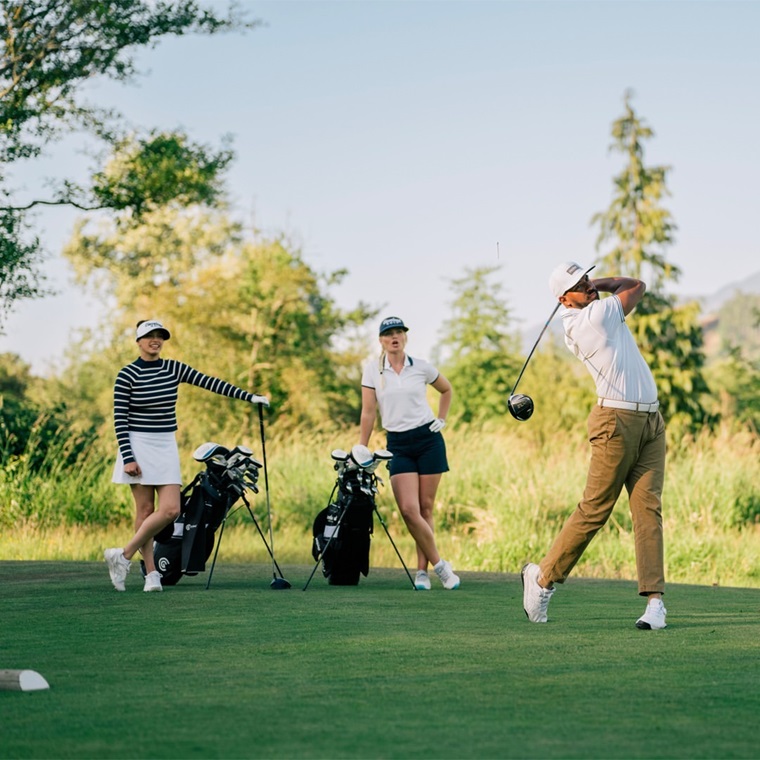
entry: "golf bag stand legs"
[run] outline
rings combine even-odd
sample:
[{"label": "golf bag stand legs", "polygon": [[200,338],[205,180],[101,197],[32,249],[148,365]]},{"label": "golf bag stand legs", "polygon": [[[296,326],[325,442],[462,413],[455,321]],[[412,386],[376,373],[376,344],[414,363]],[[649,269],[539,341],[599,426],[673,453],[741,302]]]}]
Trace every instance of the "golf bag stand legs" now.
[{"label": "golf bag stand legs", "polygon": [[[318,557],[315,565],[307,581],[302,590],[305,591],[308,587],[319,565],[323,561],[332,542],[339,535],[339,529],[344,518],[348,511],[350,503],[344,505],[341,513],[333,532]],[[376,515],[386,534],[410,582],[412,589],[416,591],[416,587],[410,572],[388,530],[385,522],[379,512],[373,499],[373,511]]]},{"label": "golf bag stand legs", "polygon": [[219,536],[217,540],[214,552],[212,563],[210,568],[206,586],[205,587],[207,591],[209,589],[215,566],[226,524],[226,517],[222,522],[220,531]]},{"label": "golf bag stand legs", "polygon": [[[247,500],[243,497],[243,502],[256,529],[264,544],[270,556],[280,578],[283,578],[282,573],[275,559],[271,548]],[[238,509],[228,513],[223,520],[221,524],[221,528],[215,549],[212,563],[209,572],[206,589],[209,589],[217,557],[223,536],[227,518]]]},{"label": "golf bag stand legs", "polygon": [[413,579],[396,545],[391,536],[383,519],[378,510],[376,504],[374,507],[374,511],[377,517],[393,547],[401,563],[412,586],[413,590],[417,590]]}]

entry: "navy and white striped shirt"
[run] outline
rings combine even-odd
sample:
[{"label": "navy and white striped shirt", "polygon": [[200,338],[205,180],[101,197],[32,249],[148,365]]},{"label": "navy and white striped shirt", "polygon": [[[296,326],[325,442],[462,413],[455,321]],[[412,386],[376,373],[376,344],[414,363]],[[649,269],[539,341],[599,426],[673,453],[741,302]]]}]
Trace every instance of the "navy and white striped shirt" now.
[{"label": "navy and white striped shirt", "polygon": [[202,374],[188,365],[176,360],[164,359],[149,362],[138,357],[134,362],[123,368],[117,375],[114,387],[114,422],[117,441],[124,465],[135,461],[129,439],[129,431],[153,433],[173,432],[177,430],[176,411],[179,383],[188,383],[221,395],[250,402],[254,395],[222,380]]}]

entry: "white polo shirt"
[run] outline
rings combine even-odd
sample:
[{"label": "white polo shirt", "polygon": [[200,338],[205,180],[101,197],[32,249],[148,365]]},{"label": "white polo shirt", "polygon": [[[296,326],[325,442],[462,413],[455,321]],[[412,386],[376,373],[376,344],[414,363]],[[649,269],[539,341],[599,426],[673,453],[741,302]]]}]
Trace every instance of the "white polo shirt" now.
[{"label": "white polo shirt", "polygon": [[383,428],[390,432],[402,432],[416,428],[433,421],[435,416],[427,401],[426,386],[436,380],[439,375],[438,370],[427,362],[407,355],[401,372],[397,375],[385,356],[382,372],[379,359],[372,359],[365,364],[362,377],[362,386],[375,390]]},{"label": "white polo shirt", "polygon": [[596,384],[597,395],[601,398],[640,403],[654,403],[657,399],[657,389],[652,373],[642,356],[626,323],[622,304],[616,295],[593,302],[583,309],[567,309],[562,316],[566,345],[583,362]]}]

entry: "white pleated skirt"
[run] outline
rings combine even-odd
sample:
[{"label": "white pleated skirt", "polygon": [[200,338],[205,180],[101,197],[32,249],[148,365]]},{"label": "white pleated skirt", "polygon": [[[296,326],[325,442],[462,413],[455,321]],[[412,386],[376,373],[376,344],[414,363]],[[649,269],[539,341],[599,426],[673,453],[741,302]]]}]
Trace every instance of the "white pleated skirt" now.
[{"label": "white pleated skirt", "polygon": [[160,485],[175,484],[182,485],[179,456],[175,432],[149,433],[130,431],[129,437],[134,457],[143,472],[140,476],[131,476],[124,472],[121,452],[117,451],[117,457],[113,471],[112,482],[122,484],[138,484],[156,486]]}]

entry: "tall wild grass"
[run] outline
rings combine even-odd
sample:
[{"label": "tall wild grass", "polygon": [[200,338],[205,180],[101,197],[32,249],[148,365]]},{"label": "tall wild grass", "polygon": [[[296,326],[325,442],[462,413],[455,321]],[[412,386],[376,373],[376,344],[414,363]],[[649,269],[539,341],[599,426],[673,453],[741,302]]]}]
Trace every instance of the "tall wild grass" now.
[{"label": "tall wild grass", "polygon": [[[445,431],[451,471],[443,477],[434,513],[440,553],[462,570],[517,572],[525,561],[541,558],[582,493],[589,456],[588,444],[579,429],[542,438],[527,425],[508,424],[482,429],[452,426]],[[760,438],[754,433],[725,429],[672,445],[668,457],[664,504],[667,575],[671,582],[759,587],[760,579]],[[28,454],[8,460],[0,469],[0,559],[57,559],[100,560],[104,546],[123,544],[131,534],[132,508],[128,487],[110,484],[113,456],[111,445],[89,447],[71,466],[68,462],[66,435],[61,435],[58,450],[54,446],[42,464],[32,465]],[[311,564],[311,527],[314,517],[328,502],[335,478],[330,452],[334,448],[351,448],[357,434],[354,428],[331,435],[302,433],[267,437],[267,469],[276,554],[279,564]],[[632,525],[624,492],[608,524],[599,532],[574,572],[582,576],[632,579],[636,576]],[[226,531],[219,560],[265,562],[269,557],[245,510],[237,510]],[[376,503],[406,563],[414,563],[414,546],[394,504],[385,469],[378,472],[386,482]],[[399,562],[381,526],[376,522],[370,564],[395,567]],[[264,472],[260,477],[261,492],[249,499],[265,533],[267,528]],[[188,483],[199,469],[188,450],[182,452],[183,476]],[[245,444],[261,459],[260,440],[226,442]],[[383,446],[383,438],[376,434],[373,445]]]}]

